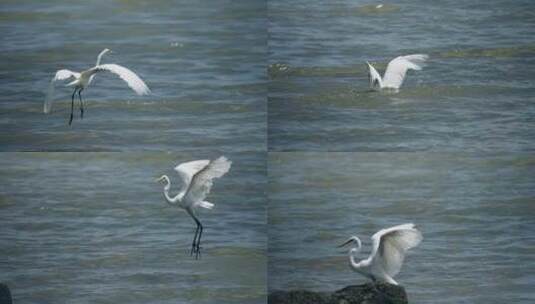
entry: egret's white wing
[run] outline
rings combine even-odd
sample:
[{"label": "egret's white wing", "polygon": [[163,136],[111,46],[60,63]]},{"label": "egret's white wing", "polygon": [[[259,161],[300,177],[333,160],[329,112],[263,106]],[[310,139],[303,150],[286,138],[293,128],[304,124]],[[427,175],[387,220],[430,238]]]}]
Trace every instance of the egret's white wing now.
[{"label": "egret's white wing", "polygon": [[428,55],[422,54],[414,54],[412,55],[400,56],[390,61],[386,69],[383,79],[383,87],[392,88],[398,89],[402,84],[404,80],[407,70],[411,69],[416,70],[421,70],[424,65],[425,61],[428,59]]},{"label": "egret's white wing", "polygon": [[151,93],[150,89],[146,85],[141,78],[132,71],[122,66],[115,64],[103,64],[90,69],[83,72],[84,74],[87,73],[87,77],[91,77],[93,75],[98,72],[106,71],[111,72],[117,75],[127,83],[129,87],[133,90],[139,95],[146,95]]},{"label": "egret's white wing", "polygon": [[376,87],[376,86],[381,87],[382,85],[382,80],[380,75],[374,67],[368,62],[367,61],[368,70],[369,84],[372,89]]},{"label": "egret's white wing", "polygon": [[210,163],[210,160],[196,160],[194,161],[186,162],[180,164],[174,168],[179,175],[185,188],[187,188],[189,185],[193,176],[194,175],[205,167]]},{"label": "egret's white wing", "polygon": [[210,191],[212,186],[212,180],[215,178],[219,178],[228,172],[232,163],[226,157],[222,156],[217,159],[211,162],[201,170],[194,175],[191,180],[190,186],[187,193],[185,195],[185,199],[191,202],[195,203],[203,201],[206,197]]},{"label": "egret's white wing", "polygon": [[80,77],[80,73],[75,72],[65,69],[61,69],[63,70],[58,70],[55,75],[52,79],[49,85],[47,93],[45,99],[44,106],[43,110],[45,114],[50,112],[54,96],[55,82],[59,80],[64,80],[68,79],[72,77],[78,78]]},{"label": "egret's white wing", "polygon": [[414,224],[404,224],[381,230],[372,236],[373,246],[372,256],[374,256],[374,263],[378,263],[390,277],[393,277],[399,273],[407,250],[416,246],[421,242],[423,238],[421,232],[415,228]]}]

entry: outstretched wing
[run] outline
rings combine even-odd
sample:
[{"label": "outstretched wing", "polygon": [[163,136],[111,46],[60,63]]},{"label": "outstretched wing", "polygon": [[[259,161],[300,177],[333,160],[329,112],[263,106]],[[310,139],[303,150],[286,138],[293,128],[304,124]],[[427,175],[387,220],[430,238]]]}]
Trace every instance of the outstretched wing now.
[{"label": "outstretched wing", "polygon": [[374,67],[368,62],[366,62],[368,67],[368,72],[369,82],[370,88],[375,89],[373,88],[380,87],[378,88],[382,87],[382,80],[380,75]]},{"label": "outstretched wing", "polygon": [[195,160],[197,161],[192,161],[179,164],[179,165],[174,168],[181,178],[184,189],[186,189],[189,187],[192,177],[198,172],[207,166],[210,162],[210,160]]},{"label": "outstretched wing", "polygon": [[96,73],[106,71],[113,73],[119,76],[123,80],[127,83],[127,85],[139,95],[147,95],[151,93],[150,89],[148,87],[140,77],[132,71],[122,66],[115,64],[103,64],[82,72],[86,75],[83,75],[90,78]]},{"label": "outstretched wing", "polygon": [[52,105],[55,86],[55,82],[59,80],[64,80],[68,79],[72,77],[78,78],[80,77],[80,73],[75,72],[65,69],[61,69],[63,70],[58,70],[55,75],[52,79],[49,85],[44,104],[43,111],[45,114],[50,112]]},{"label": "outstretched wing", "polygon": [[383,78],[383,86],[385,87],[398,89],[402,84],[406,75],[407,70],[411,69],[416,70],[420,70],[424,67],[425,62],[428,58],[428,55],[422,54],[414,54],[412,55],[400,56],[392,60],[388,65]]},{"label": "outstretched wing", "polygon": [[379,263],[379,264],[389,276],[393,277],[398,274],[401,268],[406,252],[410,249],[418,245],[423,239],[421,232],[415,228],[414,224],[410,223],[411,224],[404,224],[381,230],[372,236],[373,244],[372,256],[374,256],[374,263]]},{"label": "outstretched wing", "polygon": [[228,172],[232,163],[226,157],[222,156],[217,159],[211,162],[201,170],[194,175],[191,180],[190,186],[187,192],[184,197],[188,201],[196,203],[204,200],[210,191],[212,186],[212,180],[221,177]]}]

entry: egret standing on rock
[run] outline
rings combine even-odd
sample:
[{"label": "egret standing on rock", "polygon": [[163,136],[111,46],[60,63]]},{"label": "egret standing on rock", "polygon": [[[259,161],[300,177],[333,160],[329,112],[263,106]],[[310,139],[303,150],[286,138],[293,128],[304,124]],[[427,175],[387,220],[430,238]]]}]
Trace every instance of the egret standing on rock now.
[{"label": "egret standing on rock", "polygon": [[390,61],[382,78],[375,68],[368,62],[366,62],[368,69],[368,73],[371,90],[389,89],[394,91],[398,91],[403,82],[407,72],[409,69],[418,70],[422,69],[426,60],[428,59],[428,55],[422,54],[414,54],[412,55],[400,56]]},{"label": "egret standing on rock", "polygon": [[200,254],[200,243],[203,230],[203,226],[197,217],[195,212],[196,208],[200,207],[208,209],[212,209],[215,205],[204,200],[210,191],[213,179],[221,177],[228,172],[232,163],[226,157],[222,156],[214,160],[199,160],[183,163],[175,167],[181,179],[183,186],[177,195],[172,198],[169,194],[171,183],[168,175],[163,175],[156,181],[160,181],[165,184],[163,193],[166,201],[169,205],[177,206],[185,210],[193,219],[197,226],[193,240],[190,255],[194,254],[197,259]]},{"label": "egret standing on rock", "polygon": [[71,125],[73,119],[74,99],[76,92],[78,92],[80,103],[80,115],[83,120],[84,108],[81,93],[92,81],[96,73],[105,71],[113,73],[117,75],[127,83],[129,87],[135,91],[139,95],[146,95],[150,93],[150,90],[140,77],[130,70],[122,66],[115,64],[100,64],[102,56],[108,52],[112,52],[108,49],[105,49],[98,55],[96,64],[94,67],[83,71],[79,73],[64,69],[58,70],[51,82],[44,103],[44,113],[49,113],[52,105],[55,85],[56,81],[74,78],[74,80],[65,86],[75,87],[71,99],[71,111],[69,125]]},{"label": "egret standing on rock", "polygon": [[355,271],[370,279],[374,282],[378,281],[383,281],[391,284],[398,285],[398,283],[392,278],[399,273],[407,250],[417,246],[423,239],[421,232],[415,228],[414,224],[404,224],[381,230],[374,234],[371,238],[373,242],[372,252],[368,258],[357,263],[355,259],[356,255],[360,252],[362,246],[360,239],[355,235],[338,247],[341,247],[354,242],[357,246],[349,250],[349,259],[351,268]]}]

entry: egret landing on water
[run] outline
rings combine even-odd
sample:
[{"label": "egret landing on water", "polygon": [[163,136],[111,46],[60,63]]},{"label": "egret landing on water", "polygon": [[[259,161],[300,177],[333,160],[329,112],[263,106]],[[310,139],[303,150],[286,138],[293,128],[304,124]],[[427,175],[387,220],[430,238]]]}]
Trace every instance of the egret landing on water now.
[{"label": "egret landing on water", "polygon": [[370,279],[375,283],[377,281],[383,281],[391,284],[398,285],[398,283],[392,278],[398,274],[401,268],[406,252],[410,249],[417,246],[423,239],[421,232],[415,228],[414,224],[404,224],[380,230],[371,237],[373,243],[372,251],[369,257],[357,263],[355,259],[356,255],[360,252],[362,246],[359,238],[354,236],[338,247],[342,247],[351,243],[355,243],[356,247],[350,249],[348,254],[351,268],[355,271]]},{"label": "egret landing on water", "polygon": [[370,87],[373,90],[388,89],[397,92],[401,86],[408,70],[421,70],[424,66],[425,61],[428,59],[428,55],[422,54],[414,54],[412,55],[400,56],[390,61],[382,78],[375,68],[368,62],[366,62],[368,68],[368,72]]},{"label": "egret landing on water", "polygon": [[169,194],[171,183],[169,177],[166,175],[161,176],[157,181],[163,182],[165,186],[163,191],[166,202],[171,205],[184,209],[193,219],[197,226],[193,240],[190,255],[195,254],[196,260],[200,255],[200,244],[203,231],[203,226],[197,217],[196,213],[196,209],[200,207],[208,209],[212,209],[215,205],[204,200],[210,191],[213,179],[221,177],[228,172],[231,166],[232,162],[223,156],[213,161],[207,160],[199,160],[183,163],[175,167],[183,185],[181,189],[177,195],[172,198]]},{"label": "egret landing on water", "polygon": [[150,90],[140,77],[130,70],[122,66],[115,64],[100,64],[102,56],[108,52],[112,52],[108,49],[104,49],[97,57],[97,61],[95,66],[79,73],[64,69],[58,70],[51,82],[44,103],[44,113],[49,113],[52,105],[55,85],[56,81],[74,78],[74,80],[65,86],[75,87],[71,99],[71,111],[69,125],[71,125],[73,119],[74,105],[74,99],[77,91],[80,101],[80,115],[83,120],[84,108],[81,93],[92,81],[96,73],[105,71],[113,73],[117,75],[127,83],[129,87],[135,91],[139,95],[146,95],[150,93]]}]

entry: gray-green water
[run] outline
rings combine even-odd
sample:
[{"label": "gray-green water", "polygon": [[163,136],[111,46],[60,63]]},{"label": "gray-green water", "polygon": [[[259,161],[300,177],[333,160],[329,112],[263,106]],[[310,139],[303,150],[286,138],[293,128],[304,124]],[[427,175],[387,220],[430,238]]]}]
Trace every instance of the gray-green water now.
[{"label": "gray-green water", "polygon": [[[535,147],[535,97],[535,1],[463,1],[447,0],[439,1],[407,0],[388,2],[380,9],[374,6],[381,2],[359,1],[289,1],[268,0],[269,20],[269,148],[276,151],[464,151],[532,151]],[[399,94],[385,94],[368,92],[366,61],[374,63],[382,75],[389,60],[397,56],[423,52],[430,55],[428,66],[421,71],[410,71]]]},{"label": "gray-green water", "polygon": [[[233,151],[265,150],[266,133],[266,18],[265,1],[82,1],[3,1],[0,5],[0,53],[0,150],[7,151],[129,151],[179,149],[183,151],[202,149],[222,149]],[[154,92],[151,96],[139,97],[114,75],[97,75],[93,84],[83,92],[87,105],[83,121],[78,119],[78,111],[72,127],[67,126],[72,89],[59,87],[56,91],[57,99],[49,116],[42,113],[44,94],[56,70],[64,68],[80,71],[93,66],[100,51],[109,47],[115,53],[103,56],[103,63],[115,63],[124,65],[140,75]]]},{"label": "gray-green water", "polygon": [[165,203],[162,193],[162,185],[155,182],[155,178],[166,173],[177,183],[178,178],[171,168],[178,162],[204,157],[215,158],[215,154],[163,153],[2,153],[0,160],[0,281],[11,287],[15,303],[265,303],[266,276],[265,157],[262,153],[227,154],[234,163],[229,173],[215,182],[208,199],[217,205],[212,211],[201,212],[199,216],[204,225],[202,259],[196,260],[189,255],[195,224],[186,213]]},{"label": "gray-green water", "polygon": [[[410,253],[397,280],[406,288],[411,303],[535,303],[532,288],[535,282],[535,206],[535,131],[535,2],[530,0],[506,1],[403,0],[383,4],[359,0],[316,1],[246,0],[161,0],[65,1],[9,0],[0,2],[0,190],[0,281],[10,286],[16,303],[266,303],[266,291],[277,289],[333,290],[366,281],[348,268],[346,252],[334,247],[351,235],[358,234],[369,248],[369,236],[383,227],[414,221],[423,230],[424,242]],[[217,208],[200,213],[205,229],[201,261],[188,256],[195,223],[183,212],[165,204],[161,186],[153,180],[164,173],[178,179],[171,168],[180,162],[225,154],[234,162],[229,174],[215,182],[209,199]],[[98,75],[84,94],[86,109],[84,121],[77,116],[71,127],[67,126],[71,90],[58,86],[52,114],[42,114],[43,96],[55,71],[62,68],[79,71],[92,66],[103,47],[114,50],[102,62],[122,64],[139,74],[154,91],[150,96],[138,97],[113,75]],[[399,94],[369,92],[365,61],[371,61],[382,74],[390,59],[410,53],[427,53],[431,58],[423,71],[411,71]],[[359,153],[316,153],[311,151],[351,151]]]},{"label": "gray-green water", "polygon": [[535,156],[527,154],[505,155],[476,155],[437,153],[297,153],[272,153],[269,158],[268,241],[268,290],[298,288],[317,290],[336,290],[348,285],[365,283],[366,279],[349,268],[346,251],[335,247],[354,234],[364,240],[363,259],[369,254],[371,235],[380,229],[407,222],[415,222],[424,234],[424,241],[410,252],[396,280],[406,288],[411,303],[531,303],[535,300],[532,287],[535,282],[535,238],[533,231],[535,224]]}]

